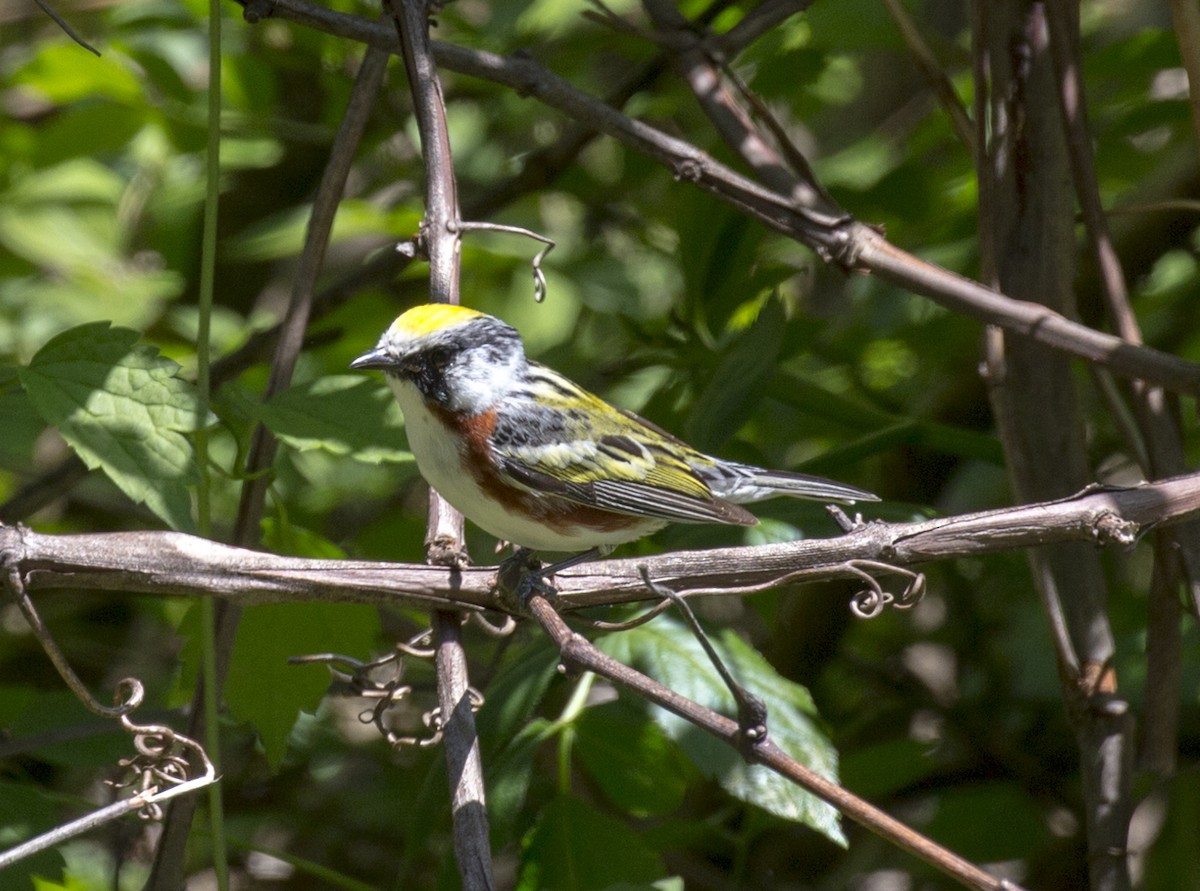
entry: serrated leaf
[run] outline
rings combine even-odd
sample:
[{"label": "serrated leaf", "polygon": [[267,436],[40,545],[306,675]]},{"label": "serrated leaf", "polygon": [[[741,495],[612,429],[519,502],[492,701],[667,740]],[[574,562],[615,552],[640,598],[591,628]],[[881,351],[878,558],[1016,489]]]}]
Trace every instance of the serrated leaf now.
[{"label": "serrated leaf", "polygon": [[403,437],[401,415],[389,390],[378,383],[360,376],[343,375],[324,377],[310,383],[288,389],[261,407],[261,420],[281,441],[300,451],[319,449],[368,463],[394,462],[401,463],[413,460]]},{"label": "serrated leaf", "polygon": [[[675,715],[655,706],[651,713],[670,738],[674,739],[705,775],[715,778],[728,793],[780,817],[810,826],[841,846],[846,844],[835,809],[762,766],[748,765],[735,750]],[[738,681],[767,704],[769,735],[784,752],[829,779],[837,780],[837,757],[835,749],[816,724],[814,705],[806,689],[780,676],[763,657],[731,633],[722,634],[712,642]],[[723,714],[734,715],[735,702],[690,631],[677,621],[661,618],[652,624],[601,638],[596,644],[611,656],[641,670],[683,696]]]},{"label": "serrated leaf", "polygon": [[89,468],[100,468],[131,499],[146,506],[175,530],[194,531],[188,485],[197,480],[193,449],[186,435],[195,429],[198,402],[193,386],[178,377],[179,366],[148,345],[138,343],[138,332],[99,322],[77,326],[51,339],[20,372],[21,382],[41,417],[56,428]]}]

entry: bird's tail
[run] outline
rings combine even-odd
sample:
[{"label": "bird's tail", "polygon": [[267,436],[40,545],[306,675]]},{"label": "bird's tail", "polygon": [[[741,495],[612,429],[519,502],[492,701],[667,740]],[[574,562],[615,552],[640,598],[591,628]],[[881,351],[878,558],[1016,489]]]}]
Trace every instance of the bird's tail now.
[{"label": "bird's tail", "polygon": [[844,503],[879,501],[880,497],[861,489],[817,476],[784,471],[771,470],[721,460],[712,468],[697,468],[717,497],[735,503],[749,503],[779,496],[785,496]]}]

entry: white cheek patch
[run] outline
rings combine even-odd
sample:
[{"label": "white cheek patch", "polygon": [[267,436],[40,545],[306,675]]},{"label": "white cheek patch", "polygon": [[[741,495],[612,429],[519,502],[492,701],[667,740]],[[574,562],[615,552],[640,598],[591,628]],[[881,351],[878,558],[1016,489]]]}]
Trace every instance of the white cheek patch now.
[{"label": "white cheek patch", "polygon": [[447,389],[452,396],[449,408],[454,411],[463,412],[473,415],[485,412],[500,403],[506,396],[523,383],[525,361],[522,355],[514,354],[504,363],[489,362],[474,354],[464,354],[446,371]]}]

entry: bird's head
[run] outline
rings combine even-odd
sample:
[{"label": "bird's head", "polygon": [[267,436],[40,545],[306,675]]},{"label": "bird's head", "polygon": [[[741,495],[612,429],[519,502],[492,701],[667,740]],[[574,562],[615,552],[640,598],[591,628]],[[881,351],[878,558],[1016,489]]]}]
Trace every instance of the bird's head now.
[{"label": "bird's head", "polygon": [[354,360],[350,367],[357,369],[380,369],[394,382],[411,384],[425,400],[453,412],[480,413],[505,398],[523,379],[527,366],[523,345],[516,329],[495,317],[461,306],[446,304],[429,304],[414,307],[401,314],[386,331],[375,348]]}]

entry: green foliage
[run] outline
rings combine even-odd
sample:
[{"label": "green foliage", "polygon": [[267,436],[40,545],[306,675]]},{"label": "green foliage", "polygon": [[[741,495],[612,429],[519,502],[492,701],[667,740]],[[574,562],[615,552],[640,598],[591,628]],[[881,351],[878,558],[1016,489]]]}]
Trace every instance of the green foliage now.
[{"label": "green foliage", "polygon": [[[425,498],[390,392],[377,376],[346,370],[403,307],[425,298],[425,266],[345,282],[414,233],[422,215],[421,164],[401,65],[393,64],[359,147],[320,278],[309,339],[289,388],[265,398],[273,342],[258,335],[282,315],[312,204],[363,48],[273,17],[251,26],[225,9],[221,200],[214,325],[215,418],[198,419],[193,389],[207,69],[204,3],[159,0],[62,11],[104,54],[93,59],[37,12],[13,12],[0,36],[0,516],[49,532],[193,527],[196,423],[208,428],[214,535],[225,540],[235,523],[252,431],[261,422],[281,443],[271,468],[260,547],[303,556],[421,560]],[[847,275],[608,137],[592,139],[561,168],[540,153],[577,125],[494,84],[444,72],[460,200],[492,219],[552,236],[547,303],[533,303],[528,260],[538,247],[512,235],[472,234],[463,241],[463,301],[517,324],[532,354],[609,399],[727,457],[829,475],[885,496],[863,515],[892,521],[981,509],[1011,501],[979,362],[979,325],[874,278]],[[1036,887],[1081,888],[1086,862],[1076,749],[1061,706],[1053,649],[1021,554],[931,565],[928,598],[914,611],[856,623],[844,606],[852,591],[827,584],[719,600],[705,620],[738,680],[769,703],[771,738],[799,759],[973,858],[1004,861]],[[520,888],[874,887],[903,873],[914,887],[947,887],[911,859],[838,821],[830,809],[674,719],[590,678],[563,681],[549,643],[525,628],[501,643],[467,629],[472,678],[487,698],[478,716],[495,852]],[[456,880],[442,750],[389,751],[323,666],[288,664],[288,656],[327,651],[368,660],[422,628],[424,614],[327,604],[278,604],[245,611],[226,688],[222,773],[236,878],[253,886],[266,851],[280,854],[274,887],[450,887]],[[970,277],[978,275],[978,194],[972,165],[880,3],[843,0],[813,4],[729,58],[848,211],[906,249]],[[1111,208],[1194,194],[1196,157],[1176,41],[1151,3],[1085,5],[1084,70],[1102,197]],[[87,718],[11,609],[0,615],[0,849],[78,815],[104,797],[97,780],[133,750],[125,734]],[[103,700],[116,677],[142,677],[154,718],[183,729],[197,674],[196,615],[179,601],[69,591],[38,594],[43,617],[86,683]],[[435,37],[508,55],[521,50],[592,95],[607,96],[660,51],[649,42],[581,18],[584,3],[447,3]],[[1194,211],[1165,208],[1111,217],[1147,342],[1200,361],[1199,244]],[[1198,630],[1184,625],[1181,773],[1141,799],[1145,888],[1181,888],[1196,874]],[[4,889],[139,887],[150,837],[130,821],[128,846],[101,832],[0,875]],[[602,637],[604,648],[701,703],[732,715],[732,702],[689,634],[664,618],[634,631]],[[759,528],[676,527],[623,550],[624,555],[836,534],[820,506],[787,500],[759,506]],[[1146,549],[1109,558],[1121,689],[1137,712],[1144,694]],[[624,108],[744,171],[669,65],[647,74]],[[961,8],[905,3],[968,109],[973,98],[970,22]],[[1098,479],[1133,475],[1121,428],[1104,401],[1089,394],[1086,427]],[[433,701],[429,669],[407,665],[414,691],[396,721],[415,734]],[[1077,276],[1082,316],[1099,325],[1094,271],[1082,252]],[[1194,405],[1180,407],[1187,461],[1200,458]],[[102,471],[66,484],[54,473],[69,454]],[[713,29],[729,32],[752,5],[723,5]],[[468,529],[475,562],[490,562],[494,540]],[[203,832],[195,833],[189,879],[205,873]],[[494,197],[516,176],[536,186],[502,202]],[[338,0],[335,8],[374,19],[378,8]],[[638,3],[607,4],[645,29]],[[696,18],[708,4],[686,0],[678,8]]]},{"label": "green foliage", "polygon": [[575,725],[576,736],[572,750],[590,776],[612,802],[623,811],[639,818],[672,813],[681,806],[690,777],[676,748],[662,729],[621,701],[586,708]]},{"label": "green foliage", "polygon": [[389,390],[361,377],[327,376],[308,384],[286,390],[262,406],[259,417],[262,423],[285,444],[298,451],[318,449],[368,463],[391,462],[410,462],[413,458],[404,446],[401,415]]},{"label": "green foliage", "polygon": [[515,888],[525,891],[546,888],[571,888],[583,891],[600,891],[618,883],[647,884],[664,876],[664,866],[654,852],[638,834],[622,822],[604,814],[586,802],[571,797],[561,797],[553,801],[544,809],[534,830],[525,841],[524,867]]},{"label": "green foliage", "polygon": [[[845,844],[836,810],[793,785],[779,783],[773,773],[761,766],[747,764],[736,751],[703,733],[680,717],[657,707],[651,713],[669,737],[677,742],[703,774],[716,779],[727,792],[747,803],[753,804],[779,817],[809,825],[837,843]],[[724,632],[719,640],[718,652],[738,681],[762,699],[767,706],[771,737],[784,752],[821,775],[836,782],[836,754],[826,736],[815,726],[815,709],[807,690],[779,676],[771,666],[736,636]],[[699,643],[685,626],[662,618],[652,624],[604,638],[597,643],[614,658],[637,667],[667,687],[708,708],[730,715],[735,714],[734,699],[715,671]]]},{"label": "green foliage", "polygon": [[32,402],[46,422],[53,425],[90,468],[100,468],[131,499],[146,506],[171,527],[185,532],[195,529],[188,486],[197,480],[192,449],[186,435],[197,427],[199,409],[192,386],[178,376],[178,364],[159,356],[157,349],[138,343],[138,332],[99,322],[72,328],[49,341],[20,372],[20,378]]}]

